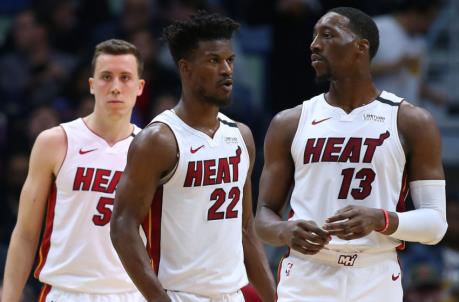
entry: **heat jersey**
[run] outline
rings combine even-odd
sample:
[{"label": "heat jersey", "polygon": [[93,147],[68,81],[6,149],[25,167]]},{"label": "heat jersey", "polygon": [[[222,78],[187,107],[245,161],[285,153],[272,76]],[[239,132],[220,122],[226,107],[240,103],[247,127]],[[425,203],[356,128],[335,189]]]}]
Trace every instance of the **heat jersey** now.
[{"label": "heat jersey", "polygon": [[218,115],[220,125],[213,138],[187,125],[172,111],[168,110],[157,116],[151,123],[165,123],[173,131],[179,151],[179,158],[174,174],[158,189],[149,214],[143,225],[147,236],[149,253],[161,284],[166,290],[186,292],[204,296],[213,297],[226,293],[233,293],[248,283],[244,262],[242,242],[242,210],[243,190],[249,167],[249,155],[243,138],[235,122],[220,113]]},{"label": "heat jersey", "polygon": [[[374,208],[381,208],[390,211],[403,210],[404,203],[408,190],[404,170],[406,159],[398,134],[397,123],[398,109],[402,99],[393,94],[384,91],[373,102],[355,109],[348,114],[340,108],[329,105],[322,94],[304,102],[298,128],[292,143],[291,152],[295,167],[294,179],[295,183],[290,202],[293,213],[292,219],[314,220],[320,227],[325,223],[325,219],[331,216],[338,210],[348,205],[359,205]],[[358,239],[347,241],[334,236],[326,248],[339,251],[365,251],[369,252],[390,250],[401,244],[398,240],[372,231],[368,236]]]},{"label": "heat jersey", "polygon": [[110,146],[87,127],[81,118],[61,125],[67,137],[67,153],[57,176],[49,197],[47,209],[46,225],[39,253],[39,262],[35,272],[35,277],[39,278],[41,282],[66,290],[90,293],[111,294],[137,290],[125,271],[111,243],[109,224],[113,206],[116,186],[121,176],[126,164],[128,148],[134,136],[140,129],[135,127],[132,135]]}]

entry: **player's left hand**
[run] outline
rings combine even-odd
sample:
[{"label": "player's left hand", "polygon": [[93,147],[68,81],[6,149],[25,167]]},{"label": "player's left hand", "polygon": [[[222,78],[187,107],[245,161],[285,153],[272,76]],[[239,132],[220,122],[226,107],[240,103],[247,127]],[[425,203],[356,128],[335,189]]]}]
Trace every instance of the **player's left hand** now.
[{"label": "player's left hand", "polygon": [[326,219],[326,222],[323,227],[330,235],[335,235],[339,238],[345,240],[350,240],[363,237],[369,234],[371,232],[383,228],[385,223],[384,217],[384,213],[379,209],[364,207],[362,206],[350,205],[339,210],[332,216]]}]

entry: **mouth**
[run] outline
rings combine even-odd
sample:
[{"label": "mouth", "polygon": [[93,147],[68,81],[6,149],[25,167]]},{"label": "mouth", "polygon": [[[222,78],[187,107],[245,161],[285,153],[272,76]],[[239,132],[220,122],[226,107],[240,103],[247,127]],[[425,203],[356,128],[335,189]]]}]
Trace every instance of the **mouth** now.
[{"label": "mouth", "polygon": [[121,100],[109,100],[108,103],[113,104],[118,104],[125,103]]},{"label": "mouth", "polygon": [[312,54],[310,58],[311,58],[311,63],[314,63],[324,61],[324,58],[320,55],[316,54]]},{"label": "mouth", "polygon": [[218,83],[220,87],[227,91],[231,91],[233,82],[232,79],[228,78],[230,79],[225,79],[221,81]]}]

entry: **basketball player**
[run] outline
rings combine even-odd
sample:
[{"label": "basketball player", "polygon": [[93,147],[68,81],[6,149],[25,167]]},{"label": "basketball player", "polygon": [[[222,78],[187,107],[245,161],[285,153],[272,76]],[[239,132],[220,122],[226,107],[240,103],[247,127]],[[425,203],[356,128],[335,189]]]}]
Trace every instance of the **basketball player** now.
[{"label": "basketball player", "polygon": [[[330,84],[328,92],[317,96],[296,107],[279,113],[272,121],[265,140],[265,163],[260,183],[260,203],[256,219],[256,229],[262,239],[273,245],[287,245],[290,249],[289,255],[281,262],[279,270],[278,301],[336,301],[343,302],[402,301],[401,272],[397,261],[396,248],[405,240],[434,245],[442,239],[447,227],[445,216],[445,184],[441,158],[439,132],[431,116],[425,111],[391,93],[378,90],[373,84],[370,73],[370,61],[378,49],[378,30],[372,19],[361,11],[351,8],[334,8],[315,24],[313,40],[310,46],[312,66],[315,70],[318,80],[328,80]],[[290,199],[291,215],[289,221],[282,221],[280,215],[292,185],[293,189]],[[409,185],[416,210],[401,213]]]},{"label": "basketball player", "polygon": [[[235,57],[231,42],[232,33],[240,26],[231,19],[218,15],[201,12],[194,15],[188,20],[175,22],[164,30],[164,36],[179,70],[182,86],[182,97],[176,107],[160,114],[136,137],[130,148],[126,170],[118,186],[111,225],[112,240],[124,266],[136,285],[148,301],[178,301],[182,302],[201,301],[244,301],[240,289],[250,281],[265,301],[275,301],[274,281],[261,245],[254,232],[251,199],[251,174],[255,153],[253,138],[248,126],[233,121],[219,112],[219,107],[229,104],[232,87],[233,64]],[[138,226],[143,225],[148,241],[147,252],[139,236]]]},{"label": "basketball player", "polygon": [[38,265],[34,274],[44,285],[38,301],[83,301],[87,302],[144,301],[122,266],[109,238],[109,223],[111,215],[115,189],[126,163],[128,147],[140,129],[130,123],[131,113],[138,95],[142,93],[144,82],[140,77],[143,67],[141,58],[135,46],[122,40],[108,40],[96,46],[92,64],[92,76],[89,80],[90,93],[95,97],[94,111],[87,116],[44,131],[38,136],[31,152],[29,172],[21,193],[18,218],[10,243],[5,272],[2,301],[18,301],[30,272],[35,256],[45,209],[47,209],[46,224],[39,253]]}]

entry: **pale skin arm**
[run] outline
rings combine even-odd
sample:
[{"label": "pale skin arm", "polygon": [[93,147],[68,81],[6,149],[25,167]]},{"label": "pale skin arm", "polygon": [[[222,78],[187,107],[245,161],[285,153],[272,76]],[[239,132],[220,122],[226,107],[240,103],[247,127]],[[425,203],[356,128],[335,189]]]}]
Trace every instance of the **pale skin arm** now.
[{"label": "pale skin arm", "polygon": [[155,123],[145,129],[136,136],[131,145],[128,154],[128,161],[123,176],[118,184],[111,221],[111,229],[110,233],[111,239],[125,269],[139,290],[148,301],[162,302],[170,300],[160,283],[150,263],[150,259],[148,255],[139,233],[139,227],[145,218],[150,209],[151,203],[162,176],[173,169],[177,161],[177,147],[173,133],[168,127],[160,123]]},{"label": "pale skin arm", "polygon": [[301,106],[281,112],[277,115],[273,119],[266,135],[264,149],[264,165],[260,181],[260,189],[257,213],[255,221],[255,226],[258,234],[263,241],[275,246],[286,245],[293,249],[304,254],[315,254],[321,250],[330,240],[328,233],[318,227],[314,221],[297,220],[293,221],[283,221],[281,217],[282,210],[286,202],[291,187],[293,183],[294,167],[293,160],[291,156],[290,149],[298,124],[301,113]]},{"label": "pale skin arm", "polygon": [[[438,127],[430,114],[425,110],[415,106],[407,102],[403,102],[400,106],[398,118],[398,128],[407,159],[407,163],[408,181],[423,180],[444,180],[444,174],[441,157],[441,139]],[[367,235],[372,231],[381,229],[385,226],[385,221],[383,213],[380,209],[369,208],[361,206],[349,206],[339,210],[335,215],[331,216],[323,227],[332,234],[344,239],[349,240],[359,238]],[[389,212],[389,228],[383,233],[389,235],[395,232],[398,226],[398,215],[394,212]],[[418,132],[422,128],[422,135]]]},{"label": "pale skin arm", "polygon": [[242,134],[250,156],[250,166],[244,187],[243,202],[243,227],[242,232],[244,255],[244,261],[250,283],[255,287],[262,300],[266,302],[271,301],[275,301],[275,283],[262,245],[255,233],[253,224],[252,203],[252,193],[251,178],[253,166],[255,159],[255,146],[252,134],[249,128],[245,125],[239,123],[238,126]]},{"label": "pale skin arm", "polygon": [[[23,289],[31,271],[34,261],[37,248],[45,210],[50,189],[59,168],[65,156],[67,147],[66,138],[64,131],[61,127],[55,127],[41,133],[37,138],[32,150],[30,157],[28,174],[20,195],[19,208],[17,221],[13,231],[8,251],[3,283],[2,301],[10,301],[8,302],[20,301]],[[53,153],[48,151],[53,149]]]}]

